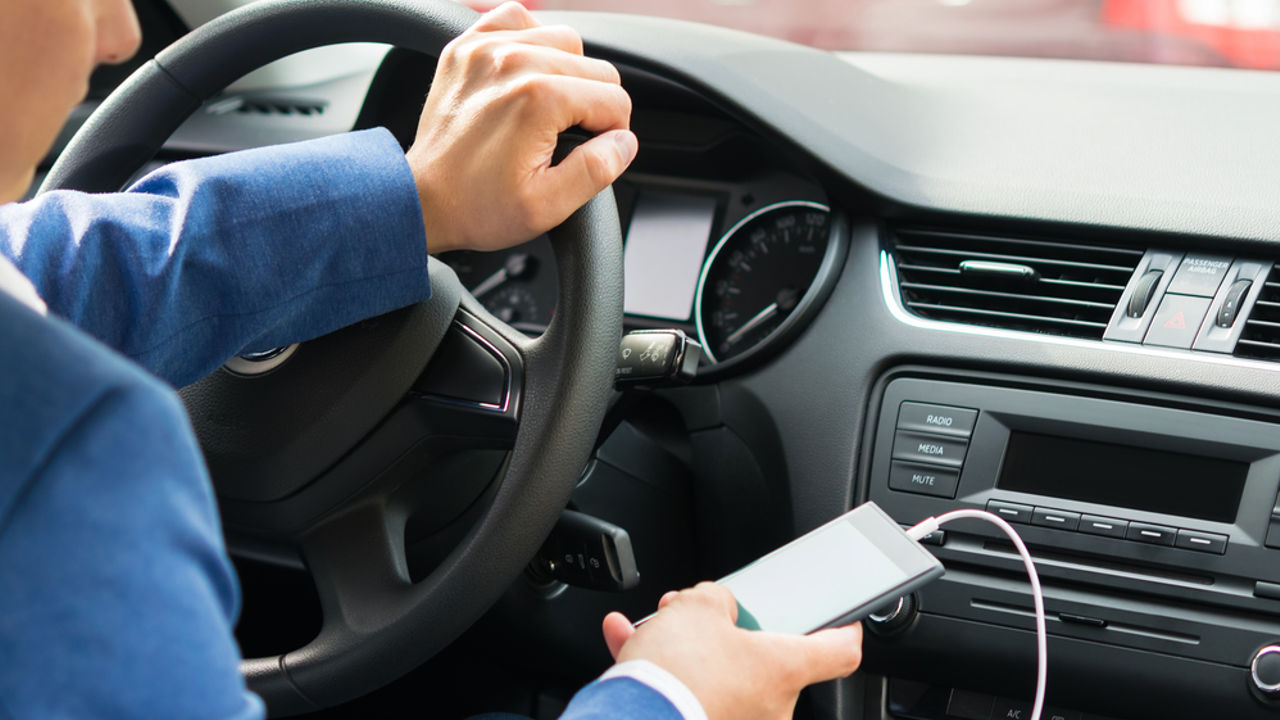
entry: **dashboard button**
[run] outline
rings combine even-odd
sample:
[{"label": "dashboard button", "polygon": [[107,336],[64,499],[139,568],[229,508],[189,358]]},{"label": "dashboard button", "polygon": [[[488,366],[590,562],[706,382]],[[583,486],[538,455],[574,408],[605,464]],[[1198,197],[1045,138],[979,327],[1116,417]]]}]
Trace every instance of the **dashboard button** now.
[{"label": "dashboard button", "polygon": [[1195,531],[1184,529],[1178,529],[1175,541],[1175,546],[1181,548],[1216,554],[1224,554],[1228,543],[1228,537],[1225,535]]},{"label": "dashboard button", "polygon": [[1031,704],[1003,698],[997,698],[994,707],[992,714],[993,720],[1031,720],[1032,710]]},{"label": "dashboard button", "polygon": [[1081,720],[1082,714],[1078,711],[1070,710],[1061,708],[1047,707],[1043,710],[1042,720]]},{"label": "dashboard button", "polygon": [[987,504],[987,510],[995,514],[1010,523],[1021,523],[1028,524],[1032,522],[1033,506],[995,500],[990,500]]},{"label": "dashboard button", "polygon": [[1162,300],[1143,342],[1144,344],[1187,349],[1191,347],[1211,302],[1211,298],[1166,294]]},{"label": "dashboard button", "polygon": [[958,467],[962,465],[968,442],[952,438],[905,431],[899,431],[895,438],[893,457],[896,459]]},{"label": "dashboard button", "polygon": [[1079,528],[1081,532],[1098,535],[1125,539],[1128,526],[1128,521],[1101,516],[1087,515],[1082,516]]},{"label": "dashboard button", "polygon": [[1212,256],[1192,253],[1184,257],[1167,290],[1168,293],[1213,297],[1231,265],[1231,257]]},{"label": "dashboard button", "polygon": [[911,402],[904,402],[901,406],[897,424],[898,429],[923,431],[957,435],[967,437],[971,435],[977,416],[977,410]]},{"label": "dashboard button", "polygon": [[1081,517],[1078,513],[1047,508],[1036,507],[1033,513],[1032,524],[1047,527],[1076,531]]},{"label": "dashboard button", "polygon": [[1280,600],[1280,584],[1264,581],[1255,581],[1254,596],[1274,600]]},{"label": "dashboard button", "polygon": [[890,471],[889,488],[897,490],[949,498],[955,498],[959,475],[958,471],[944,468],[922,466],[897,462],[893,462]]},{"label": "dashboard button", "polygon": [[1158,545],[1173,546],[1177,532],[1177,528],[1136,522],[1131,522],[1126,535],[1127,539],[1135,541]]}]

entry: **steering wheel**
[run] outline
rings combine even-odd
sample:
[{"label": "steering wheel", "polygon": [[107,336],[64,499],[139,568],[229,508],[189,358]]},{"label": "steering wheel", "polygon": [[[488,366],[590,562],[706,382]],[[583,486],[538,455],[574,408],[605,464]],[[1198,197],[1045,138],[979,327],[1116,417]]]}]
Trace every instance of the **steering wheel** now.
[{"label": "steering wheel", "polygon": [[[243,661],[242,669],[252,690],[263,696],[272,715],[295,714],[332,706],[369,692],[420,665],[471,626],[515,579],[553,527],[590,454],[612,387],[622,321],[622,246],[614,196],[606,189],[551,233],[560,284],[556,315],[544,335],[533,341],[490,315],[468,294],[448,267],[433,258],[429,264],[431,300],[328,335],[257,366],[251,359],[181,390],[211,471],[229,533],[271,545],[297,547],[313,577],[323,610],[322,628],[315,640],[289,653]],[[378,42],[435,55],[478,17],[473,11],[443,0],[267,0],[227,14],[187,35],[140,68],[111,95],[75,136],[41,187],[115,192],[158,151],[166,138],[206,100],[252,69],[300,50],[352,41]],[[434,518],[430,527],[462,526],[461,538],[425,578],[411,578],[404,540],[409,519],[424,513]],[[510,450],[498,480],[476,487],[450,481],[449,461],[467,448]]]}]

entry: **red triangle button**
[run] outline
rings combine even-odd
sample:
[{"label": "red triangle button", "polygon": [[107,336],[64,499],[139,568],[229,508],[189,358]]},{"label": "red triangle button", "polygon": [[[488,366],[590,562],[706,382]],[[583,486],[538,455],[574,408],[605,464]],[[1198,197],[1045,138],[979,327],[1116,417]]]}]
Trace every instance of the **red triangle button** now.
[{"label": "red triangle button", "polygon": [[1178,311],[1168,320],[1163,325],[1163,327],[1169,329],[1186,329],[1187,325],[1183,311]]}]

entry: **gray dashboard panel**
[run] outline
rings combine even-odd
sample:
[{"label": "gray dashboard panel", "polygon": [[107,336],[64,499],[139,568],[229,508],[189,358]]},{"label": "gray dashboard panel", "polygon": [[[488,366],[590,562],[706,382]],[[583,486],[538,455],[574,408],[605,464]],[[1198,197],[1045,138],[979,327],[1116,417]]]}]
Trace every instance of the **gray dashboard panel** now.
[{"label": "gray dashboard panel", "polygon": [[1027,59],[831,53],[729,30],[645,17],[578,12],[541,14],[543,21],[572,24],[595,52],[675,77],[731,105],[800,146],[849,179],[896,203],[951,212],[1249,240],[1280,240],[1280,203],[1274,202],[1280,181],[1280,143],[1271,142],[1280,108],[1280,76],[1263,72]]}]

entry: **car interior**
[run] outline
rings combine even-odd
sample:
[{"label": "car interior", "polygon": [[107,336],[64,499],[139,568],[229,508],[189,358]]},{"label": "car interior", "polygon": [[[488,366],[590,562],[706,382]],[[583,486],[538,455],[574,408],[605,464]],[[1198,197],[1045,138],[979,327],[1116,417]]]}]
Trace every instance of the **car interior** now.
[{"label": "car interior", "polygon": [[[614,62],[633,101],[639,156],[611,191],[549,235],[503,253],[448,253],[432,261],[433,300],[296,347],[241,358],[182,392],[208,460],[245,597],[238,635],[250,684],[274,716],[463,718],[491,710],[555,719],[576,690],[610,665],[599,622],[612,609],[642,619],[665,591],[723,576],[862,503],[872,500],[904,527],[960,507],[990,510],[1014,525],[1032,552],[1042,583],[1049,636],[1047,719],[1271,718],[1280,713],[1280,255],[1280,77],[1266,71],[1080,60],[824,49],[696,22],[599,12],[544,10],[538,19],[577,28],[589,54]],[[100,70],[39,177],[44,186],[114,191],[145,170],[172,161],[377,126],[410,144],[441,46],[477,17],[465,6],[426,0],[271,0],[223,15],[235,2],[136,0],[146,46],[130,65]],[[851,677],[806,689],[795,717],[816,720],[1029,719],[1037,663],[1031,594],[1015,548],[994,527],[962,520],[924,539],[946,574],[866,618],[863,667]]]}]

